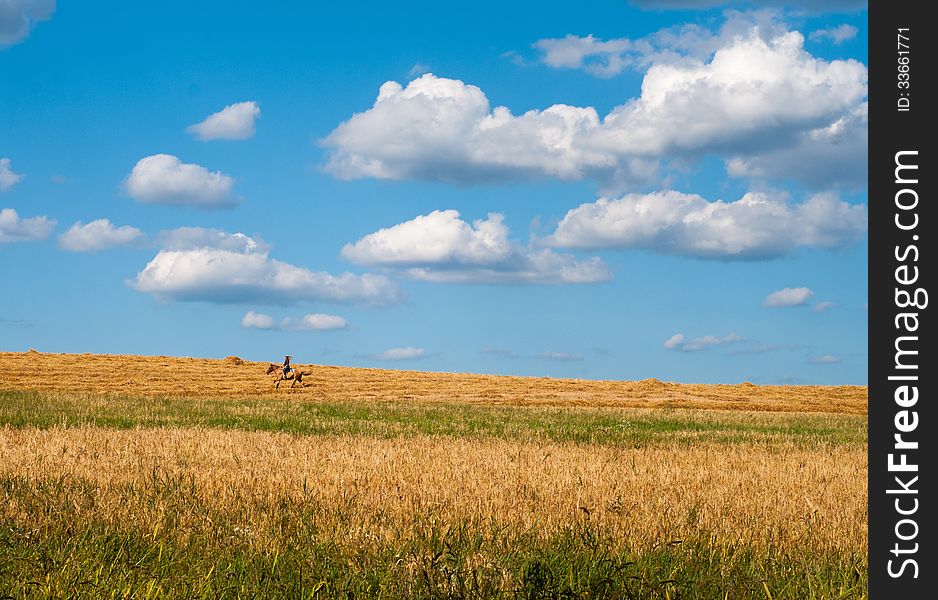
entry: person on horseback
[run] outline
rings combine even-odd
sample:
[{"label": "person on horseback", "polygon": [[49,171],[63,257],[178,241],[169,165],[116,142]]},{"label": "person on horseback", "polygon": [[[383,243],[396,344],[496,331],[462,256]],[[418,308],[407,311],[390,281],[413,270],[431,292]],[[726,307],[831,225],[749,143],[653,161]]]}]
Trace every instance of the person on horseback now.
[{"label": "person on horseback", "polygon": [[289,365],[292,357],[289,355],[285,355],[283,365],[282,364],[283,370],[284,378],[288,378],[291,373],[293,372],[293,368]]}]

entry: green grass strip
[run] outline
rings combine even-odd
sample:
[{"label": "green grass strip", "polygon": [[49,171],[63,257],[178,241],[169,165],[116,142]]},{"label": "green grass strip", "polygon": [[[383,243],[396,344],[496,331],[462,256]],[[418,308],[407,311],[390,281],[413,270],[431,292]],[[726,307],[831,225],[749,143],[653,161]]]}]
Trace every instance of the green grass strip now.
[{"label": "green grass strip", "polygon": [[389,438],[420,435],[512,439],[624,446],[639,446],[652,443],[791,443],[801,446],[866,444],[866,420],[864,416],[823,414],[761,413],[675,409],[626,409],[620,408],[492,406],[449,403],[440,404],[353,402],[336,403],[285,399],[232,398],[204,399],[182,398],[150,398],[110,395],[0,391],[0,426],[49,428],[55,426],[95,426],[115,428],[156,427],[196,427],[291,433],[305,435],[351,435]]}]

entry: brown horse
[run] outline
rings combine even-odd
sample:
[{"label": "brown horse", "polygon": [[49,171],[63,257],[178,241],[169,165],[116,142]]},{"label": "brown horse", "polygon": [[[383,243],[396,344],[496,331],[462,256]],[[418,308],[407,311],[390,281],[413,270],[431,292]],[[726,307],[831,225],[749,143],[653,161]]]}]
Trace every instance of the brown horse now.
[{"label": "brown horse", "polygon": [[285,375],[283,366],[270,363],[266,371],[267,376],[274,372],[277,376],[275,387],[279,389],[279,384],[285,380],[292,380],[291,388],[298,382],[302,384],[302,377],[311,373],[301,371],[295,368],[291,369],[290,373],[286,374]]}]

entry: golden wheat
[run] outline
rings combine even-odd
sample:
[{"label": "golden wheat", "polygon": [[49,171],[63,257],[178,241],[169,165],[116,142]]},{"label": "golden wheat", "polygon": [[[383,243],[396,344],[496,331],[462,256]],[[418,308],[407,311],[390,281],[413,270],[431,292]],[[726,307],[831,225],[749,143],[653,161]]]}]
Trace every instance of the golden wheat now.
[{"label": "golden wheat", "polygon": [[[410,534],[408,528],[425,516],[439,525],[484,524],[518,533],[536,531],[546,537],[585,518],[625,545],[640,549],[684,538],[709,538],[715,543],[860,553],[866,546],[866,451],[858,445],[805,449],[786,444],[712,444],[636,448],[423,437],[384,439],[191,429],[116,430],[89,428],[39,430],[27,428],[0,430],[0,475],[39,480],[67,476],[93,483],[96,497],[85,516],[149,532],[165,527],[164,519],[170,513],[179,532],[206,526],[198,506],[238,516],[240,530],[253,532],[252,544],[276,544],[278,524],[289,507],[310,503],[342,510],[341,521],[326,509],[316,527],[351,545],[379,545]],[[148,488],[156,473],[168,478],[182,476],[194,486],[189,508],[173,504],[171,496],[156,504],[116,490]],[[14,504],[1,507],[5,517],[26,522],[31,518]],[[281,506],[280,510],[249,511],[251,506]],[[350,522],[359,524],[354,530],[343,530]]]},{"label": "golden wheat", "polygon": [[[860,415],[866,412],[866,387],[717,385],[571,380],[305,366],[304,387],[274,389],[261,364],[230,357],[218,360],[161,357],[30,354],[0,353],[0,390],[5,390],[7,425],[0,428],[0,524],[20,559],[7,577],[46,582],[49,595],[62,595],[109,559],[107,589],[127,591],[150,576],[147,590],[229,589],[229,577],[268,592],[284,585],[316,590],[328,579],[341,588],[353,579],[363,595],[375,594],[374,576],[389,595],[430,597],[486,589],[488,596],[519,589],[544,552],[564,559],[552,566],[559,573],[589,573],[576,587],[582,591],[617,580],[615,590],[657,590],[664,599],[678,582],[690,597],[724,597],[771,586],[778,597],[862,597],[867,539],[867,459]],[[62,546],[68,557],[50,573],[46,554]],[[209,570],[177,581],[179,561]],[[280,556],[297,564],[265,584]],[[431,435],[440,417],[457,421],[443,435]],[[294,578],[307,572],[312,560],[323,568],[309,581]],[[132,429],[93,426],[89,423],[150,424]],[[135,549],[133,566],[124,565],[125,541]],[[173,560],[163,561],[163,548],[176,548]]]}]

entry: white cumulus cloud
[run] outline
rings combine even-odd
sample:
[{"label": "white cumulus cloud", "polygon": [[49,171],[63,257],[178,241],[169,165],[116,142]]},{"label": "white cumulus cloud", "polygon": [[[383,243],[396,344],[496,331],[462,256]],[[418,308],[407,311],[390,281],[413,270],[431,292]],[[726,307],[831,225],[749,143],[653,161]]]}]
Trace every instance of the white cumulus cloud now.
[{"label": "white cumulus cloud", "polygon": [[756,36],[768,42],[777,37],[786,33],[788,27],[780,19],[780,14],[772,10],[759,10],[746,12],[730,11],[725,12],[725,20],[716,32],[698,24],[688,23],[662,29],[640,38],[620,38],[603,40],[592,35],[580,36],[569,34],[562,38],[547,38],[539,40],[532,45],[540,54],[540,61],[551,68],[564,69],[579,69],[598,77],[611,77],[627,69],[644,69],[655,64],[665,64],[703,62],[711,58],[716,51],[731,44],[738,38]]},{"label": "white cumulus cloud", "polygon": [[234,179],[220,172],[211,172],[197,164],[182,163],[176,156],[165,154],[155,154],[139,160],[125,181],[126,189],[130,196],[145,203],[212,208],[229,207],[237,202],[232,193]]},{"label": "white cumulus cloud", "polygon": [[763,301],[763,306],[768,307],[780,307],[801,306],[806,304],[810,298],[814,295],[813,291],[806,287],[798,287],[796,288],[785,288],[770,293]]},{"label": "white cumulus cloud", "polygon": [[250,310],[243,317],[241,321],[241,327],[248,329],[260,329],[267,330],[276,329],[277,327],[276,323],[272,317],[268,315]]},{"label": "white cumulus cloud", "polygon": [[[393,283],[382,275],[345,273],[337,275],[310,270],[270,258],[266,246],[249,239],[242,239],[236,234],[227,234],[220,247],[209,245],[197,247],[181,246],[187,249],[162,249],[129,284],[136,290],[150,294],[162,300],[226,303],[258,302],[276,304],[289,304],[307,301],[320,301],[340,303],[385,304],[398,299],[398,290]],[[208,242],[217,241],[218,236],[213,236]]]},{"label": "white cumulus cloud", "polygon": [[700,196],[668,190],[646,194],[630,194],[618,199],[601,199],[569,210],[545,243],[556,247],[579,248],[615,248],[642,249],[662,253],[722,260],[771,258],[789,253],[799,247],[840,247],[854,242],[865,232],[867,224],[867,206],[846,203],[829,193],[815,195],[801,203],[792,203],[783,195],[751,192],[734,202],[708,201]]},{"label": "white cumulus cloud", "polygon": [[[609,189],[648,183],[666,159],[695,160],[707,153],[745,158],[757,150],[762,154],[811,141],[801,135],[841,121],[865,101],[867,86],[867,68],[856,60],[822,60],[803,50],[804,37],[796,31],[781,31],[768,36],[753,24],[749,30],[719,39],[725,44],[704,61],[690,55],[679,61],[654,62],[645,73],[641,96],[623,102],[601,118],[595,108],[559,104],[517,115],[504,106],[492,107],[482,89],[457,80],[426,74],[404,86],[392,81],[383,84],[372,107],[349,118],[322,141],[330,151],[326,170],[341,178],[422,179],[469,183],[510,178],[549,177],[571,180],[592,177]],[[797,179],[797,169],[811,166],[804,160],[784,176]],[[594,47],[601,42],[594,39],[587,44]]]},{"label": "white cumulus cloud", "polygon": [[59,236],[59,246],[67,251],[78,252],[94,252],[129,244],[140,239],[144,234],[138,229],[131,226],[116,226],[107,219],[98,219],[85,224],[78,222],[74,223],[67,231]]},{"label": "white cumulus cloud", "polygon": [[56,221],[43,216],[28,218],[20,218],[16,210],[11,208],[0,209],[0,243],[41,240],[45,239],[49,236],[56,225]]},{"label": "white cumulus cloud", "polygon": [[26,38],[36,23],[50,19],[56,8],[56,0],[0,0],[0,48],[18,43]]},{"label": "white cumulus cloud", "polygon": [[372,356],[372,358],[389,361],[410,360],[424,357],[427,351],[423,348],[411,347],[401,347],[399,348],[391,348]]},{"label": "white cumulus cloud", "polygon": [[11,167],[11,159],[7,158],[0,158],[0,192],[5,192],[11,189],[23,178],[23,175],[14,172]]},{"label": "white cumulus cloud", "polygon": [[745,341],[744,338],[734,333],[722,336],[707,335],[689,340],[685,340],[683,333],[677,333],[664,342],[663,346],[665,349],[686,352],[694,352],[704,350],[710,347],[737,343]]},{"label": "white cumulus cloud", "polygon": [[469,223],[461,219],[457,210],[435,211],[367,235],[353,244],[347,244],[341,252],[344,258],[356,264],[402,268],[401,274],[413,279],[444,283],[520,283],[537,284],[592,283],[611,280],[611,274],[598,257],[582,260],[547,249],[531,249],[509,241],[509,231],[500,213],[490,213],[486,219],[479,219]]},{"label": "white cumulus cloud", "polygon": [[858,188],[866,185],[868,171],[867,158],[868,136],[868,104],[864,102],[834,121],[813,129],[797,132],[786,145],[762,149],[756,148],[726,157],[725,164],[729,176],[754,179],[791,180],[802,182],[816,188],[847,187]]},{"label": "white cumulus cloud", "polygon": [[419,216],[409,221],[369,234],[354,244],[347,244],[342,251],[342,257],[360,264],[405,265],[443,263],[482,264],[492,264],[504,261],[512,254],[512,246],[508,239],[508,231],[501,214],[491,213],[486,220],[479,219],[470,224],[459,218],[459,212],[455,210],[435,210],[429,214]]},{"label": "white cumulus cloud", "polygon": [[220,140],[242,140],[252,138],[255,133],[255,121],[261,112],[256,102],[252,101],[246,101],[229,105],[220,111],[212,114],[201,122],[187,127],[186,131],[192,134],[201,141]]}]

